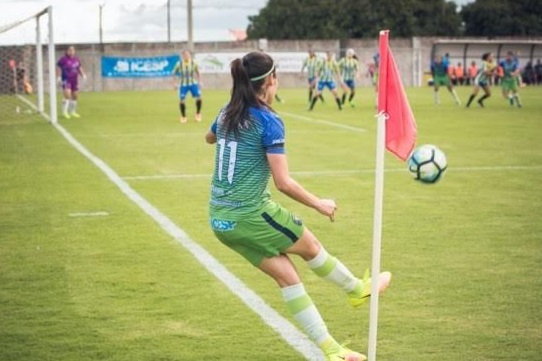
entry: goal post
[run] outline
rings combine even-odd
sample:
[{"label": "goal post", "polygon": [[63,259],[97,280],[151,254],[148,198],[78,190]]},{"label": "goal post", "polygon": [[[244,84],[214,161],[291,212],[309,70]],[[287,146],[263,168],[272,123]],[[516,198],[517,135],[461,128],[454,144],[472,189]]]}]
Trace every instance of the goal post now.
[{"label": "goal post", "polygon": [[53,7],[49,6],[36,14],[0,27],[0,117],[3,121],[15,124],[19,121],[27,120],[33,117],[42,117],[53,123],[57,122],[56,58],[53,31]]}]

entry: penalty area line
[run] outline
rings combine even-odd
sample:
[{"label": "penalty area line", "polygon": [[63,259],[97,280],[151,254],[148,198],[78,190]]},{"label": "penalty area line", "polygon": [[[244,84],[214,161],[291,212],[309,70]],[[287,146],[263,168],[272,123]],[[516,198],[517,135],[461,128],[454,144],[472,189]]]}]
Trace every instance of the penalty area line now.
[{"label": "penalty area line", "polygon": [[122,193],[126,196],[151,218],[168,234],[194,256],[198,262],[220,281],[250,309],[258,315],[263,321],[268,326],[281,336],[289,345],[301,354],[308,360],[323,360],[323,355],[320,349],[302,333],[289,321],[282,316],[236,276],[225,267],[205,249],[189,237],[188,234],[137,192],[125,181],[107,164],[88,150],[63,127],[57,123],[52,124],[68,142],[106,175],[108,179],[116,185]]},{"label": "penalty area line", "polygon": [[279,114],[283,115],[303,121],[312,123],[316,123],[330,126],[351,131],[360,132],[366,132],[366,129],[359,127],[351,126],[330,121],[326,120],[312,118],[307,116],[300,115],[288,112],[281,111]]},{"label": "penalty area line", "polygon": [[109,216],[110,214],[109,212],[103,211],[98,211],[96,212],[80,212],[68,213],[69,217],[92,217]]}]

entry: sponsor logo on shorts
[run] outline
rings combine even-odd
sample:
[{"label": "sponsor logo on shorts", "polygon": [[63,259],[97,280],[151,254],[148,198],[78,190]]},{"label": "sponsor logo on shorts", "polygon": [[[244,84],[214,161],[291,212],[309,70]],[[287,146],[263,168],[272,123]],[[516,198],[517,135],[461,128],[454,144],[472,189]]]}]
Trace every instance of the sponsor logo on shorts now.
[{"label": "sponsor logo on shorts", "polygon": [[296,215],[293,216],[293,221],[296,225],[301,226],[302,224],[302,220]]},{"label": "sponsor logo on shorts", "polygon": [[211,226],[213,230],[224,232],[234,230],[236,223],[235,221],[231,221],[216,219],[212,218],[214,219],[211,219]]}]

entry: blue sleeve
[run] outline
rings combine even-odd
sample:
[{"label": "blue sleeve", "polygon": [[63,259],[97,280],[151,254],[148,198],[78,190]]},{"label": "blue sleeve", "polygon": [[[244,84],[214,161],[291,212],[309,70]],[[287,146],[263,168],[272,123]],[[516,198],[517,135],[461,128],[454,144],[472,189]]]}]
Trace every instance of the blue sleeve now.
[{"label": "blue sleeve", "polygon": [[223,114],[225,110],[227,105],[226,105],[222,107],[219,112],[211,126],[210,131],[214,134],[216,135],[217,133],[218,121],[221,117]]},{"label": "blue sleeve", "polygon": [[275,154],[285,154],[285,150],[284,146],[285,140],[285,132],[284,125],[281,119],[275,114],[270,112],[266,113],[262,120],[263,124],[262,143],[264,148],[266,149],[266,153]]},{"label": "blue sleeve", "polygon": [[210,130],[212,133],[216,135],[217,131],[217,126],[218,116],[212,124]]}]

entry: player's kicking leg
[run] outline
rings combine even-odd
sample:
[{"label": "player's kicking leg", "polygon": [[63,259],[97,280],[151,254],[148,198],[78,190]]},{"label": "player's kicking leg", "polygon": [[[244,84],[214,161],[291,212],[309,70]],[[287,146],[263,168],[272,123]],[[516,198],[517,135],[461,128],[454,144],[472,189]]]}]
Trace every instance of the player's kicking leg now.
[{"label": "player's kicking leg", "polygon": [[277,283],[281,289],[282,296],[287,308],[308,336],[314,342],[322,349],[328,361],[342,361],[346,360],[355,361],[366,361],[365,356],[340,345],[330,334],[326,325],[318,310],[314,304],[311,298],[306,291],[292,262],[287,255],[282,254],[278,256],[264,259],[258,266],[261,270],[272,277]]}]

